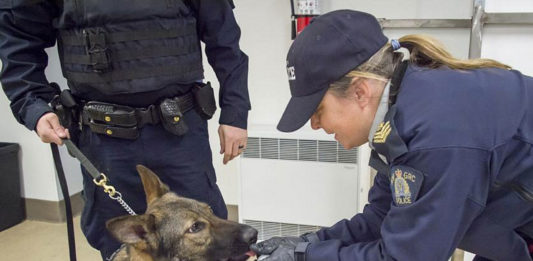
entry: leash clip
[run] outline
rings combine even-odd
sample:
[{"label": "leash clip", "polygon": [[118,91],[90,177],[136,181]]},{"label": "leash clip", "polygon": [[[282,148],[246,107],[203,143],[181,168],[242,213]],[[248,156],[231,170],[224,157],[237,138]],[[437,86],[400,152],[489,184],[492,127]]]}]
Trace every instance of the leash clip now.
[{"label": "leash clip", "polygon": [[114,196],[116,192],[116,190],[113,186],[109,185],[107,185],[107,182],[108,180],[105,174],[101,173],[100,172],[100,176],[92,180],[98,186],[100,186],[104,188],[104,192],[110,195],[110,196]]}]

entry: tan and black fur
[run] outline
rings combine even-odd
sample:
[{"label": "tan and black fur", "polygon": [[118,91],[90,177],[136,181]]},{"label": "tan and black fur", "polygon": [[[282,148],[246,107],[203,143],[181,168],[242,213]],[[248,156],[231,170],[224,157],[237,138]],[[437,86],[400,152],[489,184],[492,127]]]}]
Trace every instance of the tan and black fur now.
[{"label": "tan and black fur", "polygon": [[178,196],[169,190],[168,186],[161,182],[157,175],[143,165],[138,165],[137,169],[141,177],[146,195],[147,209],[144,214],[136,216],[122,216],[109,220],[106,224],[107,228],[114,237],[126,245],[114,256],[113,261],[207,261],[222,260],[241,255],[248,251],[250,244],[255,243],[257,236],[257,231],[249,226],[221,219],[215,216],[207,204]]}]

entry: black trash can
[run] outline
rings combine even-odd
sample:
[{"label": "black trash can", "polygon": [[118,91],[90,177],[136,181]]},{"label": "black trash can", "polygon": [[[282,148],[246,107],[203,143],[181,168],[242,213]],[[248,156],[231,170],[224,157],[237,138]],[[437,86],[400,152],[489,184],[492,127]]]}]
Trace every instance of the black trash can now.
[{"label": "black trash can", "polygon": [[20,174],[19,145],[15,143],[0,143],[0,223],[0,231],[4,230],[19,223],[25,219],[25,211],[24,202],[21,196]]}]

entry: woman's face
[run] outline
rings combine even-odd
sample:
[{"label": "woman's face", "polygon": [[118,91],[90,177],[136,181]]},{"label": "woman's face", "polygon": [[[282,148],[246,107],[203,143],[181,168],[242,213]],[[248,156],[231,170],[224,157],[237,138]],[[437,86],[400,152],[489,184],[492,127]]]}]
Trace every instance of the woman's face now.
[{"label": "woman's face", "polygon": [[349,149],[362,145],[367,142],[372,123],[379,103],[379,99],[383,88],[378,88],[381,86],[372,86],[371,81],[365,80],[353,84],[349,89],[344,97],[337,95],[332,91],[327,91],[325,95],[311,119],[311,125],[314,130],[322,129],[329,134],[335,134],[335,138],[344,148]]}]

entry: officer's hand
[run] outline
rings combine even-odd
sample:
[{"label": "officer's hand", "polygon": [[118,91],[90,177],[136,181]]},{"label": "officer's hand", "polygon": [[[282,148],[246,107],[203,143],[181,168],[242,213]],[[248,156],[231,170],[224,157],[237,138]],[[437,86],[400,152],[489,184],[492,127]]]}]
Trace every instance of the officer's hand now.
[{"label": "officer's hand", "polygon": [[264,261],[294,261],[295,259],[294,254],[295,248],[293,247],[288,246],[284,245],[280,245],[273,253],[268,256],[269,257],[259,259],[259,260]]},{"label": "officer's hand", "polygon": [[70,136],[67,129],[66,129],[60,124],[58,116],[54,113],[50,112],[43,115],[38,121],[36,127],[36,134],[40,137],[42,142],[49,143],[54,143],[62,146],[62,138],[70,138]]},{"label": "officer's hand", "polygon": [[255,244],[253,244],[249,247],[252,251],[259,255],[269,255],[273,253],[278,247],[283,246],[288,246],[293,248],[294,249],[298,243],[305,242],[305,240],[301,237],[273,237],[269,239]]},{"label": "officer's hand", "polygon": [[223,163],[226,164],[231,160],[236,157],[246,148],[247,140],[247,130],[227,125],[220,125],[218,130],[220,141],[220,154],[224,154]]},{"label": "officer's hand", "polygon": [[298,243],[306,241],[300,237],[274,237],[267,240],[250,246],[250,249],[258,255],[270,255],[266,258],[260,260],[269,261],[294,261],[294,251]]}]

